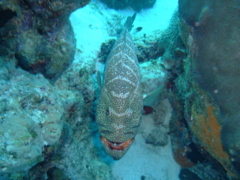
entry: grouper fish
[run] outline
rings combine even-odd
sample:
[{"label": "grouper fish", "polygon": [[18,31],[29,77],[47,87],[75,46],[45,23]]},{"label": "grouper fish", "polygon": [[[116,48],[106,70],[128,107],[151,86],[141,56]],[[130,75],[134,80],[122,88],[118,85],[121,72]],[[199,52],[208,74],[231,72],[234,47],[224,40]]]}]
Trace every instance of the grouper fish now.
[{"label": "grouper fish", "polygon": [[122,31],[118,39],[115,43],[107,59],[104,71],[103,83],[101,87],[100,93],[97,106],[97,111],[96,122],[98,126],[102,144],[106,152],[113,158],[117,160],[121,158],[128,150],[133,142],[135,136],[140,125],[143,106],[143,100],[140,82],[140,75],[138,62],[133,41],[129,32],[132,28],[132,24],[135,18],[136,14],[132,15],[134,16],[128,18]]}]

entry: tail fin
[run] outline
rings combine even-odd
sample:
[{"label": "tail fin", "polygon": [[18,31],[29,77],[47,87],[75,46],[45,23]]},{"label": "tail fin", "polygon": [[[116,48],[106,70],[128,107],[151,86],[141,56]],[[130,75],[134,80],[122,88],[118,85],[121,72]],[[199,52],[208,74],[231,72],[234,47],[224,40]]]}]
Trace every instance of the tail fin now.
[{"label": "tail fin", "polygon": [[131,28],[134,26],[132,25],[135,19],[136,15],[136,12],[132,17],[130,16],[128,17],[125,23],[124,27],[125,27],[129,30],[127,31],[131,31]]}]

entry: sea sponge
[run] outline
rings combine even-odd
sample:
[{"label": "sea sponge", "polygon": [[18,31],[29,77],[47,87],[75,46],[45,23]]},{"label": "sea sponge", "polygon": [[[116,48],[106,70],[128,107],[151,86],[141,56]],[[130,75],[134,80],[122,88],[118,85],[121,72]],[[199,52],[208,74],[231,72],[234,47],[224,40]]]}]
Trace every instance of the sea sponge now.
[{"label": "sea sponge", "polygon": [[[206,106],[207,116],[198,112],[192,113],[190,119],[195,116],[195,123],[193,132],[204,138],[204,141],[200,142],[210,154],[212,154],[225,168],[228,172],[228,174],[235,173],[232,166],[233,164],[237,173],[239,172],[240,162],[239,134],[240,102],[240,98],[239,94],[240,84],[239,77],[240,79],[239,53],[240,39],[239,35],[240,31],[240,22],[238,18],[240,9],[240,1],[233,1],[235,0],[213,2],[205,0],[201,1],[185,0],[179,0],[179,14],[181,26],[180,26],[182,37],[186,39],[184,41],[189,49],[189,57],[185,62],[185,68],[187,63],[191,63],[188,77],[192,78],[191,84],[196,84],[192,93],[196,92],[196,87],[198,87],[208,96],[210,96],[211,100],[220,109],[219,117],[215,117],[212,111],[214,108],[210,106]],[[195,96],[186,101],[186,106],[193,104],[193,99],[197,96],[193,94]],[[204,96],[200,95],[199,101],[202,101]],[[187,112],[189,108],[185,108]],[[205,126],[211,128],[203,128]],[[213,132],[208,132],[209,129]],[[200,121],[197,123],[196,119]],[[220,151],[224,152],[224,155]],[[227,159],[229,155],[229,160]]]}]

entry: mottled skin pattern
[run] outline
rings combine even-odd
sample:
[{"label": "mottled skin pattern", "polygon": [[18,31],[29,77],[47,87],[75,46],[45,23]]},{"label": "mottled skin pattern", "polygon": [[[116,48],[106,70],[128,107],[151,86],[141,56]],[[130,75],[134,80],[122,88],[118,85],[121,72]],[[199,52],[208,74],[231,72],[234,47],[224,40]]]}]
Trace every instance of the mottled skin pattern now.
[{"label": "mottled skin pattern", "polygon": [[[130,146],[137,132],[141,119],[143,104],[142,93],[140,85],[140,76],[138,62],[133,41],[126,27],[121,34],[119,38],[115,44],[110,54],[106,63],[104,75],[104,82],[100,94],[97,109],[97,117],[96,119],[101,137],[106,139],[105,142],[102,139],[102,143],[107,153],[115,159],[119,159],[126,153]],[[110,148],[106,143],[108,143],[117,148]],[[122,146],[124,148],[119,148]]]}]

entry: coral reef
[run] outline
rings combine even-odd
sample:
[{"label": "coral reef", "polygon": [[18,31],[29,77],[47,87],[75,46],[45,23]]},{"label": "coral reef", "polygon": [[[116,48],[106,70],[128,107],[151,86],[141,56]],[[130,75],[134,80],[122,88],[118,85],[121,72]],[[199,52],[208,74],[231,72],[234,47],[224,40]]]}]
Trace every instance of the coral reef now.
[{"label": "coral reef", "polygon": [[163,68],[161,67],[162,63],[159,58],[158,60],[151,60],[147,62],[140,64],[141,80],[141,84],[144,97],[148,94],[155,90],[156,88],[161,87],[164,89],[166,84],[167,78],[167,71]]},{"label": "coral reef", "polygon": [[55,83],[64,99],[66,99],[65,107],[69,111],[65,114],[66,128],[72,133],[69,135],[64,135],[65,141],[61,146],[61,159],[56,162],[53,162],[56,167],[62,170],[67,177],[72,180],[86,180],[90,179],[109,180],[113,179],[111,175],[110,166],[101,160],[99,157],[103,152],[104,151],[96,146],[100,146],[99,137],[97,133],[97,128],[93,121],[95,115],[93,111],[94,101],[96,98],[94,83],[92,76],[95,72],[95,63],[94,58],[85,63],[83,59],[78,59],[78,61],[74,61],[73,63],[59,79]]},{"label": "coral reef", "polygon": [[192,115],[191,120],[192,122],[188,123],[192,133],[193,133],[193,137],[197,139],[199,144],[214,158],[222,165],[227,172],[229,177],[233,177],[236,178],[238,177],[234,174],[236,173],[233,169],[232,171],[232,166],[229,155],[228,155],[226,151],[224,151],[221,139],[221,124],[219,121],[218,115],[214,115],[219,113],[219,112],[207,97],[207,96],[202,95],[202,103],[195,101],[196,102],[192,105],[191,114]]},{"label": "coral reef", "polygon": [[239,177],[240,175],[240,148],[239,129],[239,123],[240,123],[238,118],[237,118],[230,123],[226,123],[223,127],[221,133],[222,144],[228,153],[233,166],[235,167],[236,171],[238,174]]},{"label": "coral reef", "polygon": [[43,160],[42,151],[42,147],[49,145],[53,145],[60,138],[63,122],[62,115],[63,117],[63,108],[61,99],[53,86],[51,86],[47,80],[41,75],[32,75],[20,69],[16,69],[10,66],[3,66],[0,70],[1,81],[0,79],[1,86],[0,89],[1,92],[0,97],[0,117],[1,121],[0,132],[0,140],[1,158],[0,162],[1,166],[0,171],[2,173],[11,173],[19,171],[27,170],[37,163]]},{"label": "coral reef", "polygon": [[202,179],[192,172],[190,170],[186,169],[182,169],[179,175],[179,178],[182,180],[193,180],[191,179],[198,180],[202,180]]},{"label": "coral reef", "polygon": [[186,168],[203,179],[227,179],[226,170],[230,178],[231,177],[236,177],[235,172],[232,168],[228,154],[224,151],[220,137],[221,123],[219,120],[219,110],[210,97],[196,85],[191,74],[192,72],[192,62],[190,56],[190,50],[188,56],[184,61],[184,64],[182,72],[175,80],[175,84],[174,88],[176,88],[178,97],[173,96],[173,107],[176,113],[176,117],[174,117],[171,126],[174,158],[181,166]]},{"label": "coral reef", "polygon": [[229,157],[227,153],[223,150],[223,148],[220,137],[221,126],[218,121],[216,117],[215,115],[214,117],[213,110],[214,112],[213,106],[209,105],[205,105],[206,107],[206,112],[205,114],[204,112],[200,114],[197,109],[196,105],[193,105],[192,110],[192,122],[190,127],[195,136],[197,137],[200,142],[199,143],[211,154],[220,162],[224,165],[228,166],[230,165],[226,165],[229,163]]},{"label": "coral reef", "polygon": [[71,12],[87,4],[88,0],[76,1],[70,2],[66,0],[60,1],[39,0],[31,1],[25,0],[27,1],[3,1],[0,6],[0,13],[4,15],[1,25],[0,34],[1,45],[0,56],[3,57],[5,62],[15,57],[19,67],[34,74],[41,73],[47,78],[55,81],[69,65],[73,60],[75,52],[75,48],[76,44],[72,28],[68,19]]},{"label": "coral reef", "polygon": [[180,27],[180,33],[188,50],[188,55],[183,64],[185,73],[180,76],[177,80],[177,87],[184,100],[184,112],[186,120],[191,132],[194,141],[205,154],[208,159],[211,159],[209,155],[214,159],[210,160],[219,168],[219,172],[225,173],[221,166],[224,168],[229,179],[239,179],[239,136],[240,132],[237,127],[239,123],[239,107],[240,97],[237,90],[240,89],[240,84],[238,80],[240,76],[238,63],[239,59],[239,51],[238,49],[240,40],[238,34],[239,34],[240,24],[238,20],[240,2],[231,0],[218,2],[210,2],[206,0],[199,2],[197,1],[179,0]]},{"label": "coral reef", "polygon": [[[72,180],[88,180],[92,179],[107,180],[111,180],[112,178],[110,172],[111,172],[110,168],[111,167],[96,157],[96,149],[94,149],[94,145],[91,137],[92,135],[87,123],[86,123],[82,125],[81,125],[73,135],[71,144],[65,147],[64,152],[62,156],[62,158],[56,165],[58,168],[63,170],[67,176],[68,177]],[[81,132],[80,128],[84,128]],[[90,119],[88,119],[88,124],[90,121]]]},{"label": "coral reef", "polygon": [[[156,60],[161,57],[164,54],[165,50],[163,47],[160,47],[158,41],[157,42],[155,35],[154,37],[150,36],[146,36],[144,37],[139,37],[135,39],[134,40],[135,45],[136,49],[136,53],[139,63],[142,63],[154,60]],[[107,42],[102,44],[100,54],[99,52],[98,58],[100,58],[99,62],[105,62],[110,51],[114,44],[115,40],[112,39]],[[159,67],[162,69],[164,68]]]},{"label": "coral reef", "polygon": [[186,55],[185,50],[184,52],[185,47],[183,43],[180,35],[179,32],[178,23],[179,25],[178,11],[176,10],[173,15],[171,19],[170,23],[168,27],[165,31],[163,31],[161,36],[160,37],[157,42],[158,49],[164,52],[163,57],[164,63],[164,67],[167,69],[172,69],[174,65],[175,66],[179,66],[179,63],[182,61],[178,61],[176,60],[182,59],[186,57]]},{"label": "coral reef", "polygon": [[[158,87],[162,88],[162,95],[156,98],[157,103],[152,106],[153,113],[143,117],[143,122],[136,138],[136,142],[122,161],[114,162],[106,155],[100,145],[99,136],[95,122],[95,108],[98,89],[97,85],[95,63],[96,59],[102,63],[111,49],[112,40],[103,45],[97,58],[98,49],[91,51],[90,55],[84,55],[88,48],[93,48],[91,43],[78,48],[73,62],[75,43],[73,32],[68,20],[69,15],[73,10],[86,4],[88,0],[57,0],[40,0],[8,1],[1,3],[0,15],[4,16],[4,20],[0,22],[0,42],[1,46],[0,55],[0,66],[4,67],[0,74],[0,92],[4,92],[0,97],[1,122],[0,133],[1,156],[0,179],[9,180],[19,179],[26,180],[50,179],[83,180],[101,179],[108,180],[125,178],[129,179],[155,179],[160,177],[164,179],[174,179],[179,171],[179,167],[172,157],[171,147],[175,160],[184,168],[181,173],[182,178],[222,179],[226,179],[225,172],[231,177],[236,177],[233,167],[237,168],[239,159],[238,154],[237,140],[232,140],[233,136],[238,137],[238,128],[231,125],[223,127],[221,132],[222,121],[219,119],[215,103],[202,103],[207,93],[200,93],[199,87],[194,83],[192,65],[193,59],[197,54],[197,47],[193,30],[190,25],[199,26],[199,23],[186,24],[183,18],[179,20],[177,11],[173,17],[169,27],[165,32],[160,30],[134,39],[138,55],[142,77],[141,81],[144,97]],[[113,8],[122,8],[131,7],[138,11],[144,8],[153,6],[156,1],[108,1]],[[108,35],[112,36],[117,34],[122,24],[122,18],[119,14],[106,20],[104,31],[108,31]],[[17,63],[19,70],[12,66],[5,66],[9,61]],[[104,28],[95,26],[91,22],[87,22],[90,29]],[[100,5],[93,4],[92,13],[98,8],[101,14]],[[127,173],[122,173],[136,166],[137,171]],[[185,45],[189,48],[188,56],[186,59]],[[93,38],[93,43],[100,43],[100,39]],[[181,27],[186,29],[179,32],[178,25],[179,21]],[[206,8],[201,13],[205,17]],[[50,85],[47,79],[52,81],[54,85]],[[146,169],[142,164],[152,167]],[[76,30],[82,32],[82,26]],[[183,37],[184,46],[179,34]],[[229,150],[227,154],[223,147]],[[80,24],[85,17],[79,20]],[[213,164],[217,166],[214,170]],[[229,133],[232,129],[234,133]]]},{"label": "coral reef", "polygon": [[[169,130],[170,130],[169,125],[169,123],[171,119],[172,113],[172,109],[168,99],[163,99],[165,100],[160,101],[158,105],[155,107],[154,108],[153,116],[154,122],[155,127],[152,130],[147,136],[146,139],[146,143],[151,144],[155,146],[164,146],[168,144]],[[160,97],[159,99],[161,99]]]},{"label": "coral reef", "polygon": [[154,7],[152,6],[155,4],[156,0],[140,0],[142,1],[134,0],[124,1],[108,0],[100,0],[109,6],[111,8],[118,9],[122,9],[130,7],[134,9],[136,11],[140,11],[142,9]]},{"label": "coral reef", "polygon": [[165,49],[164,48],[159,46],[158,42],[157,42],[155,37],[151,39],[154,39],[152,42],[150,37],[141,37],[143,38],[138,38],[135,43],[137,54],[138,60],[140,63],[149,61],[153,59],[157,59],[163,55],[165,51]]},{"label": "coral reef", "polygon": [[67,119],[69,124],[72,119],[76,118],[73,126],[81,121],[80,116],[83,111],[76,111],[77,107],[80,110],[83,103],[82,94],[66,90],[58,90],[49,83],[48,78],[52,82],[56,81],[72,62],[74,57],[76,44],[72,28],[68,18],[71,12],[87,4],[88,0],[78,0],[69,2],[68,0],[56,1],[43,0],[19,1],[16,0],[8,1],[3,0],[0,4],[0,12],[2,19],[0,23],[0,42],[1,46],[0,55],[0,62],[1,66],[0,73],[1,80],[0,97],[1,124],[0,131],[1,160],[0,164],[1,178],[6,179],[41,179],[46,178],[48,172],[49,178],[55,176],[49,169],[56,166],[55,164],[59,156],[61,148],[69,141],[71,132],[67,125],[64,125],[64,133],[62,133],[63,125]]}]

